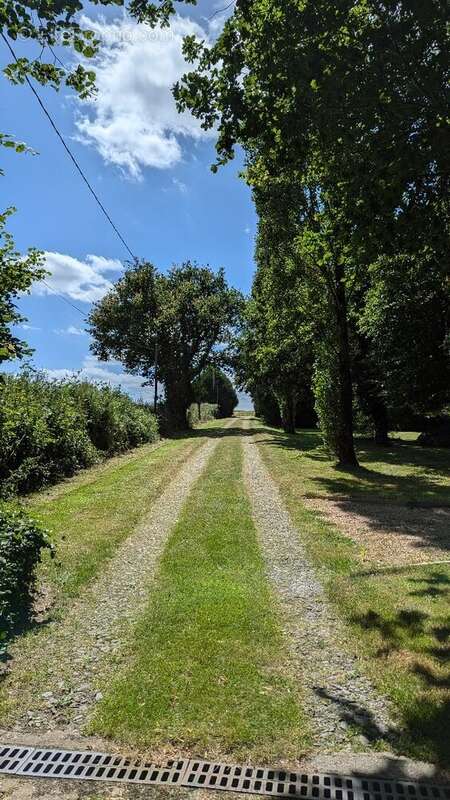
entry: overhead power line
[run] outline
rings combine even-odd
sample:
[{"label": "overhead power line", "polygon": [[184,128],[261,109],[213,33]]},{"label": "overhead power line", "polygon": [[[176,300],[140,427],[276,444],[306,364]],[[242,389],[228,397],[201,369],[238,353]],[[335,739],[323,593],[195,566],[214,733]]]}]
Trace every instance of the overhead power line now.
[{"label": "overhead power line", "polygon": [[235,4],[236,0],[231,0],[227,5],[223,7],[218,9],[212,14],[207,18],[209,22],[210,21],[215,17],[222,13],[226,11],[232,6]]},{"label": "overhead power line", "polygon": [[41,279],[41,281],[53,294],[57,296],[67,304],[80,313],[85,321],[87,320],[86,314],[77,306],[70,301],[62,294],[49,284],[45,279]]},{"label": "overhead power line", "polygon": [[[25,75],[25,80],[59,139],[78,172],[88,188],[90,192],[119,239],[133,260],[135,261],[136,257],[113,221],[105,207],[98,196],[66,142],[63,136],[57,127],[40,96],[27,75]],[[18,63],[18,58],[13,48],[3,32],[0,32],[2,38],[16,63]]]}]

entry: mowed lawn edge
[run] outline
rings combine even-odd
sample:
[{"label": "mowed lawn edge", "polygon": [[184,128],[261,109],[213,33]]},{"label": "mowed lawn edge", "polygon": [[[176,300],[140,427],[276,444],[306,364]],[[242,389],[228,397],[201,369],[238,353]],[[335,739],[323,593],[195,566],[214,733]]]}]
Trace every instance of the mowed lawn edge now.
[{"label": "mowed lawn edge", "polygon": [[88,731],[153,751],[182,753],[213,758],[257,759],[269,762],[277,758],[296,759],[305,753],[309,740],[306,723],[301,707],[300,689],[291,676],[289,660],[278,616],[278,608],[268,584],[242,476],[242,448],[238,436],[228,435],[219,443],[204,472],[194,487],[162,556],[158,574],[150,589],[148,607],[138,623],[118,677],[109,687],[103,687],[104,695]]},{"label": "mowed lawn edge", "polygon": [[[310,485],[309,462],[301,448],[305,438],[303,432],[295,437],[286,435],[283,448],[283,435],[277,430],[274,438],[267,428],[254,423],[262,457],[279,489],[312,562],[316,566],[329,598],[347,624],[352,643],[366,673],[378,689],[392,700],[402,731],[401,735],[392,737],[396,752],[450,767],[450,676],[448,672],[450,623],[450,565],[410,566],[393,570],[374,567],[362,562],[358,546],[335,525],[302,503],[302,492]],[[438,455],[436,468],[438,484],[443,486],[445,472],[439,473],[443,459],[442,451]],[[428,467],[432,466],[429,452],[423,455]],[[384,451],[378,450],[377,463],[382,463]],[[354,477],[350,474],[346,480],[348,492]],[[342,473],[336,470],[337,481],[342,484]],[[377,483],[376,494],[382,497],[382,488]],[[331,472],[332,466],[330,461],[325,470]],[[356,494],[360,492],[356,477]],[[407,464],[407,450],[405,454],[405,473]]]},{"label": "mowed lawn edge", "polygon": [[137,450],[133,457],[117,459],[108,467],[103,465],[101,470],[92,481],[87,471],[82,476],[75,476],[73,487],[67,481],[64,488],[54,497],[38,493],[29,498],[26,505],[28,512],[47,527],[56,552],[55,559],[45,553],[37,572],[38,584],[44,587],[53,606],[51,614],[56,615],[62,610],[65,602],[77,596],[86,584],[98,574],[107,560],[112,558],[117,548],[132,532],[151,510],[152,505],[170,481],[175,480],[178,472],[205,440],[200,433],[196,436],[167,440],[159,447],[145,445]]}]

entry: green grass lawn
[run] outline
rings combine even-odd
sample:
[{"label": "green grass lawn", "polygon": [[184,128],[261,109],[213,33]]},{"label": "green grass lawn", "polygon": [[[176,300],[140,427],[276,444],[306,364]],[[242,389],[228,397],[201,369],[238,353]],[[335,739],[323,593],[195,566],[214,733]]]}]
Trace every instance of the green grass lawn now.
[{"label": "green grass lawn", "polygon": [[220,442],[205,472],[196,483],[163,554],[158,575],[150,591],[147,609],[137,626],[117,679],[106,691],[93,722],[91,731],[143,747],[166,748],[212,757],[272,760],[298,757],[305,751],[308,739],[298,688],[291,676],[289,662],[279,623],[276,603],[268,586],[242,477],[242,448],[238,437],[229,435]]},{"label": "green grass lawn", "polygon": [[319,430],[304,430],[293,436],[287,435],[277,429],[268,428],[256,423],[261,433],[262,451],[266,450],[268,444],[272,453],[272,462],[276,463],[278,458],[284,465],[289,464],[287,481],[292,471],[295,476],[295,490],[299,498],[303,496],[318,497],[340,495],[354,498],[379,499],[399,503],[450,504],[450,449],[425,448],[395,433],[396,438],[389,447],[381,448],[362,438],[356,440],[360,468],[351,469],[337,469],[323,446]]},{"label": "green grass lawn", "polygon": [[146,445],[121,458],[86,471],[52,490],[34,495],[27,502],[27,510],[50,530],[52,540],[56,546],[56,558],[52,560],[46,554],[38,572],[39,581],[49,588],[57,609],[66,598],[74,597],[102,568],[104,561],[113,555],[117,547],[134,529],[141,519],[150,511],[152,504],[185,461],[204,441],[200,433],[191,437],[167,441],[158,446]]},{"label": "green grass lawn", "polygon": [[405,442],[385,449],[363,442],[357,443],[362,469],[345,473],[335,468],[320,445],[316,431],[305,431],[293,437],[254,424],[261,429],[261,453],[282,494],[312,560],[318,568],[330,598],[349,625],[355,648],[362,660],[366,671],[377,687],[394,701],[405,733],[396,742],[398,752],[450,766],[450,681],[449,664],[450,608],[450,565],[371,570],[361,563],[358,548],[332,524],[302,503],[303,495],[339,495],[388,502],[424,501],[450,503],[450,452],[424,448]]}]

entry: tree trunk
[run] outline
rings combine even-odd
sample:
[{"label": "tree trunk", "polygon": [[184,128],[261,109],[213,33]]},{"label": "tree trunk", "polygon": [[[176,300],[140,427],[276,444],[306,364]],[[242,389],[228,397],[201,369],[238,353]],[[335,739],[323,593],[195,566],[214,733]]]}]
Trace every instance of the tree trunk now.
[{"label": "tree trunk", "polygon": [[167,381],[165,383],[165,394],[167,413],[167,417],[169,430],[176,431],[181,431],[188,430],[189,426],[187,414],[192,398],[191,386],[183,385],[183,382],[177,381],[172,384]]},{"label": "tree trunk", "polygon": [[340,419],[337,426],[336,447],[336,453],[338,460],[338,466],[359,466],[355,451],[353,435],[353,392],[350,362],[350,355],[348,331],[347,305],[346,292],[344,281],[344,268],[338,263],[335,267],[335,307],[337,330],[338,365],[340,400],[339,409]]},{"label": "tree trunk", "polygon": [[295,392],[287,392],[279,401],[282,422],[282,426],[285,433],[290,434],[295,434],[296,405],[297,403]]},{"label": "tree trunk", "polygon": [[389,445],[389,429],[387,409],[385,403],[380,399],[373,404],[371,413],[374,423],[374,429],[375,433],[374,438],[376,445],[385,446]]}]

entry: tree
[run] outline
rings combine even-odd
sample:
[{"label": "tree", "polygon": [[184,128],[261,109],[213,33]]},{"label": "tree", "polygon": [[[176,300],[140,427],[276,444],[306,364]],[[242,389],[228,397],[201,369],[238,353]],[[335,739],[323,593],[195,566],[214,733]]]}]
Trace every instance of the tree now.
[{"label": "tree", "polygon": [[[250,159],[246,177],[253,188],[261,189],[275,183],[280,174],[299,182],[310,210],[303,247],[317,258],[329,313],[329,334],[320,345],[316,363],[316,388],[331,443],[341,464],[356,465],[352,433],[352,373],[348,294],[380,254],[396,247],[403,227],[412,223],[426,226],[427,209],[435,199],[447,196],[448,178],[445,123],[446,113],[446,10],[440,0],[424,4],[416,0],[390,3],[379,0],[304,0],[239,0],[220,37],[211,47],[187,37],[184,54],[197,66],[174,89],[180,110],[190,109],[206,128],[217,128],[218,166],[232,157],[236,143],[244,147]],[[158,9],[167,16],[174,4],[163,3]]]},{"label": "tree", "polygon": [[159,273],[152,264],[142,263],[130,268],[107,295],[96,304],[90,315],[90,331],[94,340],[92,351],[102,359],[114,358],[120,360],[131,373],[143,375],[147,384],[154,380],[156,366],[158,380],[163,383],[170,426],[174,429],[185,429],[187,425],[186,411],[194,400],[194,381],[206,367],[216,345],[227,342],[238,315],[240,304],[240,294],[227,286],[223,270],[216,274],[210,269],[187,262],[179,266],[173,266],[167,275]]},{"label": "tree", "polygon": [[[253,283],[251,296],[245,308],[241,334],[238,338],[236,360],[237,374],[241,384],[253,397],[257,407],[262,409],[264,418],[273,425],[280,420],[286,433],[294,432],[298,419],[301,425],[310,401],[313,329],[308,309],[308,289],[305,265],[300,259],[296,241],[299,230],[299,200],[296,185],[279,177],[269,187],[254,189],[253,194],[259,219],[255,250],[256,272]],[[274,404],[279,407],[274,412]]]},{"label": "tree", "polygon": [[[80,64],[68,69],[54,52],[53,48],[59,46],[70,48],[86,58],[91,58],[96,54],[99,42],[92,31],[80,25],[77,16],[84,6],[77,0],[63,0],[59,2],[36,3],[23,1],[19,4],[13,0],[6,0],[2,4],[0,11],[1,36],[8,46],[8,40],[16,41],[21,38],[36,41],[42,48],[40,56],[34,60],[20,55],[3,69],[3,73],[12,83],[23,84],[27,77],[32,77],[42,85],[50,85],[57,90],[63,83],[77,92],[82,98],[87,96],[94,91],[95,72],[87,69]],[[121,0],[100,0],[102,5],[122,5]],[[49,62],[41,58],[46,51],[50,58]]]},{"label": "tree", "polygon": [[46,274],[42,266],[42,255],[36,250],[30,249],[25,257],[15,250],[12,236],[5,229],[6,219],[15,210],[10,208],[4,214],[0,214],[0,364],[4,361],[22,357],[31,353],[26,343],[12,334],[10,326],[24,321],[24,317],[18,312],[15,300],[21,292],[27,292],[34,281],[40,279]]},{"label": "tree", "polygon": [[384,388],[387,404],[398,413],[407,409],[419,413],[439,410],[450,401],[450,299],[445,249],[439,257],[429,247],[418,253],[400,253],[394,257],[382,257],[372,264],[372,281],[359,320],[360,328],[373,344],[373,361],[384,378]]},{"label": "tree", "polygon": [[211,363],[201,373],[195,381],[193,385],[196,403],[204,403],[217,404],[218,408],[218,418],[224,418],[231,417],[239,401],[233,385],[229,377],[221,370]]}]

